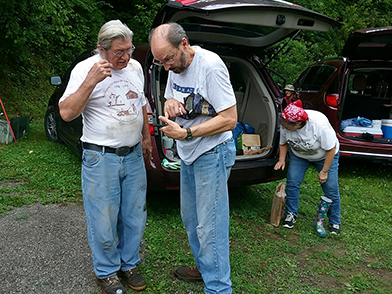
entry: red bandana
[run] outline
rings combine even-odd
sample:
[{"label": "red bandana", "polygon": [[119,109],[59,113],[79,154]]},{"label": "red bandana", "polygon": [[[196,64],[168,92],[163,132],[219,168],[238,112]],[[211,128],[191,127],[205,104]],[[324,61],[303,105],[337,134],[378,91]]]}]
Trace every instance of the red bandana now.
[{"label": "red bandana", "polygon": [[294,102],[290,104],[285,108],[281,114],[284,119],[290,122],[293,122],[304,121],[308,120],[308,116],[307,114],[302,107],[302,101],[298,99]]}]

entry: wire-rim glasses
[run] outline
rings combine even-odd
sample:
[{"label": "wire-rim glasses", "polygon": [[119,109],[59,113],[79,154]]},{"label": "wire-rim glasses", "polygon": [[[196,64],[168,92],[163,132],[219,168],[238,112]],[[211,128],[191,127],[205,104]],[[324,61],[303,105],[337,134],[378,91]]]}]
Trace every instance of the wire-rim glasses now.
[{"label": "wire-rim glasses", "polygon": [[115,52],[110,50],[107,51],[111,52],[114,55],[118,57],[122,57],[126,52],[128,55],[132,55],[132,54],[136,48],[133,44],[132,47],[127,50],[119,51]]}]

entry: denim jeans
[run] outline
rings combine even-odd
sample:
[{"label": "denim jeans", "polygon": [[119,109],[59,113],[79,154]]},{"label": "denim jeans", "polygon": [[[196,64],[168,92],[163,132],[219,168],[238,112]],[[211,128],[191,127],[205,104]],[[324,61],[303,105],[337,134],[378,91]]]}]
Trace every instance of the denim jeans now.
[{"label": "denim jeans", "polygon": [[[320,172],[324,164],[324,160],[313,162],[297,157],[290,151],[290,161],[287,175],[286,190],[286,213],[290,212],[297,216],[298,216],[300,189],[307,168],[313,163],[315,164],[319,172]],[[332,202],[327,215],[331,224],[340,224],[340,198],[338,178],[339,152],[334,157],[328,173],[328,178],[326,182],[320,185],[326,197],[332,200]]]},{"label": "denim jeans", "polygon": [[141,144],[138,144],[134,151],[125,156],[119,156],[113,153],[103,153],[87,149],[83,149],[82,176],[82,187],[87,226],[88,239],[92,254],[95,275],[100,279],[114,275],[119,269],[126,270],[134,268],[140,262],[139,255],[140,242],[144,232],[147,214],[146,209],[146,192],[147,184],[145,168],[142,153]]},{"label": "denim jeans", "polygon": [[230,172],[235,160],[235,149],[234,140],[230,139],[202,155],[192,165],[181,164],[181,216],[188,235],[189,244],[196,261],[196,265],[201,272],[205,285],[205,293],[232,293],[230,274],[229,251],[229,207],[227,182]]}]

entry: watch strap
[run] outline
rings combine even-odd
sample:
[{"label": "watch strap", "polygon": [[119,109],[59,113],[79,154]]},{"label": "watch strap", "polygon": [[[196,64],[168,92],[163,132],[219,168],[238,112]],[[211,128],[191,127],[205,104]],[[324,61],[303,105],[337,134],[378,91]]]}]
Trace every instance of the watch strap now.
[{"label": "watch strap", "polygon": [[191,129],[190,128],[186,128],[187,133],[186,140],[189,140],[193,138],[192,135]]}]

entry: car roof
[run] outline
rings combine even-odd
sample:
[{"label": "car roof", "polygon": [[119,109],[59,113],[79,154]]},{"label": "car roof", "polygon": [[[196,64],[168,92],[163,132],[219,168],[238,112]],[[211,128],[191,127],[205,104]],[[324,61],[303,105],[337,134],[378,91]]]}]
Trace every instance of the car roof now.
[{"label": "car roof", "polygon": [[392,26],[388,27],[382,27],[378,28],[366,29],[357,30],[351,33],[346,42],[342,50],[342,55],[352,60],[391,60],[392,58],[391,54],[392,46]]},{"label": "car roof", "polygon": [[172,22],[180,23],[186,31],[189,38],[196,42],[240,45],[263,48],[270,46],[294,34],[300,30],[327,31],[332,27],[341,24],[335,20],[324,15],[286,1],[276,0],[179,0],[175,1],[168,1],[160,10],[154,20],[153,24],[153,28],[163,23]]}]

